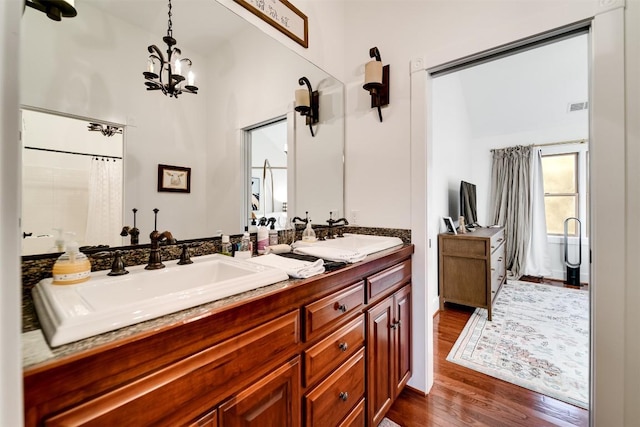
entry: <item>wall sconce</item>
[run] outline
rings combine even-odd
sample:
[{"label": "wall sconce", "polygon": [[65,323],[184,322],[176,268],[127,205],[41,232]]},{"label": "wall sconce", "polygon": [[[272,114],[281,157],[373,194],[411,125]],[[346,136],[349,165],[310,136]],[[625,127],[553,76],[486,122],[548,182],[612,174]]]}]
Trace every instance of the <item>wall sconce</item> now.
[{"label": "wall sconce", "polygon": [[369,61],[365,66],[365,83],[363,86],[364,89],[370,92],[371,98],[371,108],[377,107],[380,121],[381,123],[383,121],[381,111],[381,107],[389,104],[389,78],[390,66],[388,65],[383,66],[378,48],[374,47],[369,50],[369,54],[371,58],[375,58],[375,60]]},{"label": "wall sconce", "polygon": [[296,103],[295,110],[299,112],[302,116],[306,116],[306,124],[309,126],[312,137],[315,136],[312,125],[318,123],[319,119],[319,95],[318,91],[313,91],[309,80],[303,76],[298,81],[301,86],[306,84],[307,89],[299,89],[295,91],[295,101]]}]

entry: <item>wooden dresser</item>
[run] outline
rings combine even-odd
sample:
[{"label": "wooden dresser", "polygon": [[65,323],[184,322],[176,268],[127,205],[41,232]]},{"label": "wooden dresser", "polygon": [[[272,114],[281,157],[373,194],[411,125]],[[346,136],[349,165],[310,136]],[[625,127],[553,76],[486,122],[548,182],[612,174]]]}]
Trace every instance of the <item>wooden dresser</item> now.
[{"label": "wooden dresser", "polygon": [[505,245],[504,228],[478,228],[473,232],[455,235],[448,233],[440,234],[438,239],[439,257],[439,284],[440,310],[444,309],[444,303],[449,302],[488,309],[488,320],[492,320],[492,304],[506,278],[505,257]]}]

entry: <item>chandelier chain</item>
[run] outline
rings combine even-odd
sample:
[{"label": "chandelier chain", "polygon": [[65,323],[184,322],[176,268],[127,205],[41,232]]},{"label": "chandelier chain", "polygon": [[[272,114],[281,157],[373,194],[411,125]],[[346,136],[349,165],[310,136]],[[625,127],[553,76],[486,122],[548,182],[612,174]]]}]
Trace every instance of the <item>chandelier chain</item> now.
[{"label": "chandelier chain", "polygon": [[171,8],[172,10],[171,0],[169,0],[168,3],[168,26],[167,35],[170,37],[172,37],[172,15]]}]

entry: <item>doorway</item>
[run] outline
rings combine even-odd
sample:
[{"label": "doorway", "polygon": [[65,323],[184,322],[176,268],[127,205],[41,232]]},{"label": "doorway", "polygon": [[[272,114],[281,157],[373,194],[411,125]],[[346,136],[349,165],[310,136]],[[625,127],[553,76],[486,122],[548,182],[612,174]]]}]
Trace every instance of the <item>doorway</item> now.
[{"label": "doorway", "polygon": [[287,195],[288,191],[288,154],[287,121],[286,117],[280,117],[245,129],[245,151],[247,159],[247,170],[245,188],[249,189],[247,196],[247,225],[253,218],[270,217],[276,218],[276,226],[285,227],[288,205]]},{"label": "doorway", "polygon": [[[547,257],[550,263],[543,279],[561,284],[566,279],[563,256],[566,242],[558,233],[557,217],[578,217],[582,224],[582,248],[574,249],[583,252],[582,260],[589,260],[588,222],[589,218],[588,176],[589,104],[589,33],[585,30],[518,50],[502,56],[432,73],[432,138],[427,215],[429,228],[444,233],[443,217],[459,218],[460,213],[459,192],[460,181],[473,182],[477,187],[478,224],[493,225],[491,199],[491,150],[520,145],[532,145],[547,156],[565,154],[575,159],[572,169],[556,170],[558,176],[575,185],[560,186],[572,192],[557,194],[556,201],[562,200],[564,211],[551,216],[555,221],[546,220]],[[428,252],[429,286],[438,287],[438,250]],[[589,263],[583,262],[581,282],[589,282]],[[430,302],[433,313],[437,311],[437,297]],[[570,238],[568,243],[574,247],[578,240]],[[589,305],[586,310],[588,328]]]}]

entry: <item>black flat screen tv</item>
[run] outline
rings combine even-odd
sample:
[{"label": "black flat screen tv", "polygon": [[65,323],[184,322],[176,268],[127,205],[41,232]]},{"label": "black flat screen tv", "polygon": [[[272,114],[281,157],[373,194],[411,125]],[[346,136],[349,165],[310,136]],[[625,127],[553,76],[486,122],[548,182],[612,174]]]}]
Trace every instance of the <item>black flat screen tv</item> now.
[{"label": "black flat screen tv", "polygon": [[461,181],[460,188],[460,215],[465,218],[465,224],[468,226],[474,226],[478,225],[477,220],[476,191],[476,185],[465,181]]}]

